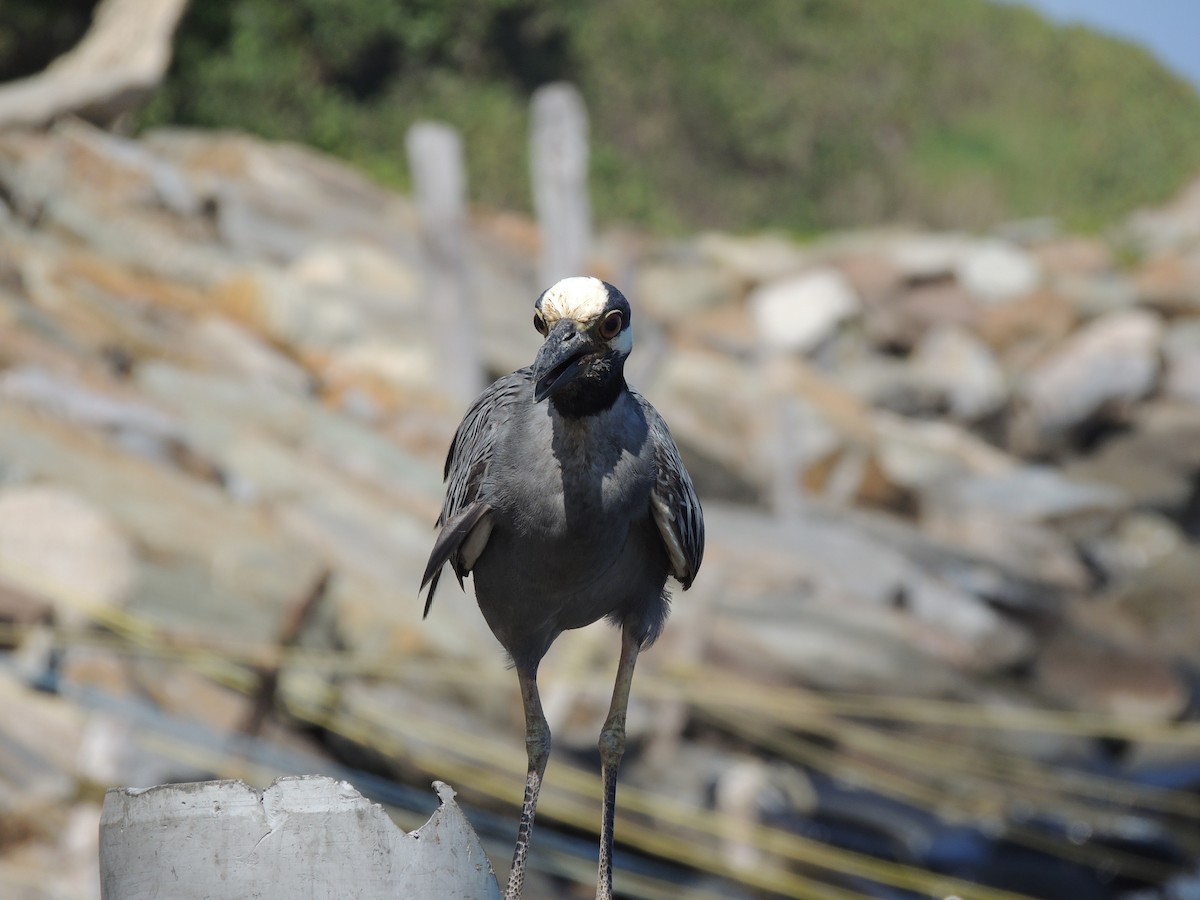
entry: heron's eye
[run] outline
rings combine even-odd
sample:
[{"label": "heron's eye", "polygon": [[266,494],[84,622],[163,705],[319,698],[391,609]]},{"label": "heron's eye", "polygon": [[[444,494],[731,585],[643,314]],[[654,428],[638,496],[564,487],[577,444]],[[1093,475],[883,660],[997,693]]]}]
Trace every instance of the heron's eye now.
[{"label": "heron's eye", "polygon": [[546,322],[541,313],[535,311],[533,319],[533,323],[536,330],[544,336],[547,334]]},{"label": "heron's eye", "polygon": [[606,341],[614,338],[621,332],[623,321],[623,317],[620,311],[615,310],[607,314],[602,320],[598,330],[599,336]]}]

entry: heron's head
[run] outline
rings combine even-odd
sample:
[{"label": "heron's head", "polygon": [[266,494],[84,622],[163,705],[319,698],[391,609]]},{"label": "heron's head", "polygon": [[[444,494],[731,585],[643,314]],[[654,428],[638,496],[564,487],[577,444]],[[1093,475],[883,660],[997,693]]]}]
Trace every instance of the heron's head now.
[{"label": "heron's head", "polygon": [[624,361],[632,349],[633,338],[629,303],[617,288],[594,277],[571,277],[559,281],[540,295],[535,304],[534,326],[546,338],[533,364],[535,402],[551,398],[559,410],[568,414],[582,415],[608,408],[625,386],[623,374]]}]

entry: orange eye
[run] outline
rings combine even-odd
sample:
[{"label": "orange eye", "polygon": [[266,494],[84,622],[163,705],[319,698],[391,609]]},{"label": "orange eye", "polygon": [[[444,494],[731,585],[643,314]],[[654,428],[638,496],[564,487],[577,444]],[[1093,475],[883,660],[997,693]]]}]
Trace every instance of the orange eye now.
[{"label": "orange eye", "polygon": [[533,318],[533,323],[536,330],[544,336],[547,334],[546,322],[541,313],[535,311]]},{"label": "orange eye", "polygon": [[612,311],[605,316],[601,322],[598,331],[601,338],[607,341],[616,337],[621,331],[623,323],[623,317],[621,311]]}]

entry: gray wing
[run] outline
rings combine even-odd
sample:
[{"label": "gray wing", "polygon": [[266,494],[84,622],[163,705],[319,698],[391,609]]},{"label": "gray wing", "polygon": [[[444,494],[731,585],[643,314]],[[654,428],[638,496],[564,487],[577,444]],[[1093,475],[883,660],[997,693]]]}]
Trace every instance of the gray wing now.
[{"label": "gray wing", "polygon": [[497,380],[479,396],[463,418],[450,445],[445,465],[446,499],[436,524],[440,529],[421,582],[421,589],[430,584],[423,614],[427,616],[445,563],[450,562],[460,583],[470,570],[490,535],[490,508],[482,490],[492,458],[497,426],[506,420],[511,404],[529,384],[530,369],[522,369]]},{"label": "gray wing", "polygon": [[690,587],[702,562],[705,540],[703,513],[689,475],[680,457],[678,449],[665,422],[652,405],[637,393],[633,392],[642,405],[650,431],[649,438],[653,445],[657,472],[655,485],[651,496],[651,511],[663,539],[672,567],[672,573],[686,591]]}]

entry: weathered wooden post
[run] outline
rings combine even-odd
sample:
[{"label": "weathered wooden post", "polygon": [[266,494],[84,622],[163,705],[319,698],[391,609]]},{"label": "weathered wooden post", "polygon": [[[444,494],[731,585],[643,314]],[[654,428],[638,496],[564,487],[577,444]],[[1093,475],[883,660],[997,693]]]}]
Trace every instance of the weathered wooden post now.
[{"label": "weathered wooden post", "polygon": [[585,104],[578,89],[568,83],[553,83],[540,88],[533,94],[530,157],[534,207],[538,220],[542,245],[540,268],[541,286],[548,286],[563,277],[584,273],[591,246],[591,213],[588,189],[588,124]]},{"label": "weathered wooden post", "polygon": [[433,311],[443,382],[454,396],[465,403],[474,399],[485,384],[470,288],[466,242],[467,195],[462,143],[458,133],[448,125],[434,122],[418,122],[409,129],[406,139],[407,156],[422,225],[425,248],[427,293]]},{"label": "weathered wooden post", "polygon": [[434,782],[442,804],[423,827],[406,834],[391,821],[382,807],[364,798],[349,783],[322,776],[283,777],[261,792],[238,780],[156,786],[148,789],[113,788],[106,793],[100,824],[100,870],[102,900],[149,900],[166,896],[178,900],[240,900],[244,898],[333,900],[346,897],[441,898],[448,900],[500,900],[499,886],[478,837],[455,802],[451,787]]}]

